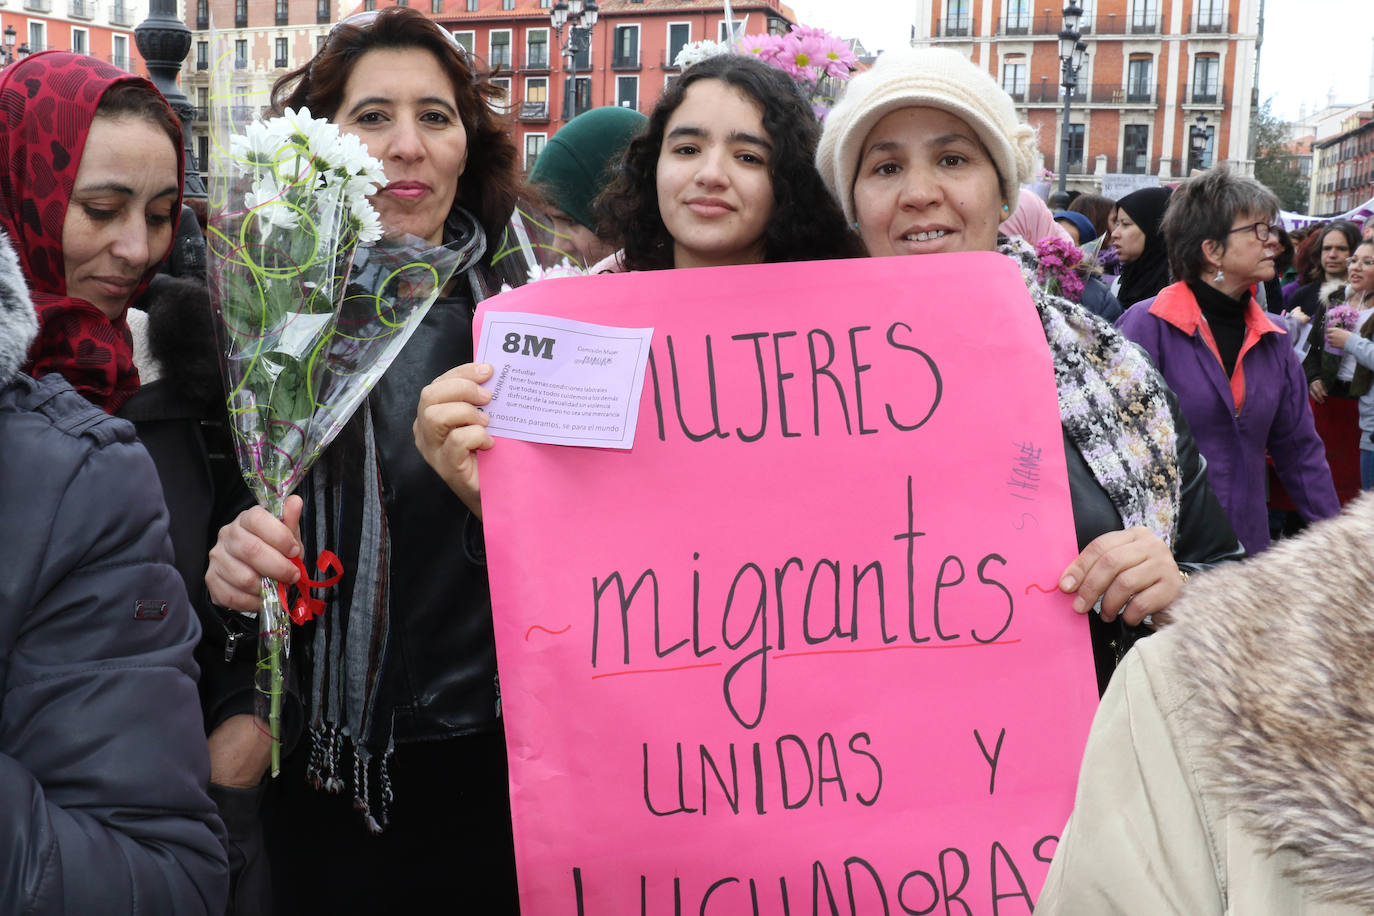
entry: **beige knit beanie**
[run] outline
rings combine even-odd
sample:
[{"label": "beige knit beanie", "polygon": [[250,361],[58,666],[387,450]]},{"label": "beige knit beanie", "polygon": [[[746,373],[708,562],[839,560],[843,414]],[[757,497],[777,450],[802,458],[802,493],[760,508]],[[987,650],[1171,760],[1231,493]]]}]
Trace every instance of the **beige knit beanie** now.
[{"label": "beige knit beanie", "polygon": [[882,54],[870,69],[853,77],[838,105],[827,115],[816,158],[818,170],[832,193],[841,203],[847,220],[855,220],[853,189],[863,144],[873,126],[889,112],[908,107],[933,107],[959,117],[973,129],[990,155],[1000,176],[1003,201],[1011,213],[1016,210],[1020,185],[1032,179],[1036,150],[1036,130],[1019,119],[1010,96],[998,86],[992,76],[955,51],[941,48],[902,49]]}]

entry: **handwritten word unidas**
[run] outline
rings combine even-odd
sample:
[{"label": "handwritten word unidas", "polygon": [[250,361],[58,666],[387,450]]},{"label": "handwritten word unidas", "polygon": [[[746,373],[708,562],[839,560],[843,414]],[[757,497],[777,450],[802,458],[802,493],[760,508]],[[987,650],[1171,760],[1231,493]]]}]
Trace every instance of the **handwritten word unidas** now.
[{"label": "handwritten word unidas", "polygon": [[[754,332],[688,342],[665,334],[661,353],[656,344],[647,364],[659,439],[680,433],[692,442],[735,436],[745,443],[754,442],[771,433],[786,438],[838,435],[839,428],[822,428],[823,405],[839,406],[845,436],[878,434],[881,426],[903,432],[916,431],[932,418],[942,398],[943,380],[937,365],[925,351],[909,342],[912,327],[897,321],[881,333],[869,326],[849,327],[838,337],[823,329]],[[903,400],[876,405],[865,402],[864,375],[874,368],[873,359],[902,359]],[[751,355],[756,368],[757,388],[733,386],[726,392],[717,383],[717,364],[744,365]],[[706,391],[686,391],[687,361],[701,362]]]},{"label": "handwritten word unidas", "polygon": [[718,745],[674,743],[672,750],[652,749],[648,743],[641,743],[643,762],[643,800],[647,813],[657,817],[684,815],[708,816],[715,813],[767,815],[773,812],[851,803],[870,808],[879,800],[883,782],[883,769],[868,732],[857,732],[842,740],[825,731],[812,741],[793,734],[779,735],[774,741]]},{"label": "handwritten word unidas", "polygon": [[[662,897],[651,895],[648,875],[586,873],[582,867],[572,867],[570,887],[578,916],[606,916],[586,908],[587,889],[619,891],[620,902],[606,913],[687,916],[691,914],[748,914],[754,916],[935,916],[1029,914],[1034,907],[1031,893],[1010,848],[997,839],[975,858],[966,850],[951,845],[940,850],[932,860],[901,874],[884,874],[863,856],[852,855],[839,862],[811,861],[806,879],[778,875],[776,879],[734,874],[689,882],[674,874],[670,901],[667,897],[665,876],[654,883],[663,885]],[[1023,862],[1050,863],[1059,838],[1047,834],[1027,849],[1016,851]]]},{"label": "handwritten word unidas", "polygon": [[[590,664],[596,678],[605,675],[617,656],[622,670],[658,666],[658,660],[681,666],[720,651],[728,657],[721,684],[728,712],[746,729],[759,726],[766,710],[769,660],[799,638],[806,647],[884,646],[963,645],[975,647],[997,644],[1012,627],[1016,606],[1011,592],[998,578],[1007,560],[994,550],[970,560],[938,550],[918,557],[917,543],[926,533],[917,529],[913,479],[907,476],[905,522],[892,539],[904,548],[905,608],[897,612],[889,605],[888,584],[894,579],[881,559],[844,562],[831,556],[805,560],[797,555],[767,563],[748,561],[739,564],[726,593],[704,595],[698,553],[692,554],[690,631],[665,633],[663,610],[667,585],[678,596],[687,585],[651,568],[627,575],[619,570],[591,579]],[[602,645],[619,636],[619,644],[608,652]],[[789,603],[802,586],[806,586],[800,603]]]}]

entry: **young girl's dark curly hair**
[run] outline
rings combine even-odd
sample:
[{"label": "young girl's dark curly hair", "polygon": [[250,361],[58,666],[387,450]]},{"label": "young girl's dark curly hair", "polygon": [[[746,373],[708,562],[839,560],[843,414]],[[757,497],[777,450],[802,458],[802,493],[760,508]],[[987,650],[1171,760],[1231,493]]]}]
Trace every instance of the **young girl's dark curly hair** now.
[{"label": "young girl's dark curly hair", "polygon": [[673,240],[660,215],[657,194],[657,166],[668,122],[694,83],[712,78],[740,91],[761,105],[762,123],[774,150],[768,167],[775,205],[764,235],[764,262],[798,261],[863,256],[856,234],[851,232],[837,203],[830,195],[813,163],[820,130],[810,105],[791,77],[751,57],[723,55],[706,59],[685,71],[661,96],[644,131],[626,149],[620,170],[595,203],[598,225],[610,228],[610,241],[624,249],[624,266],[631,270],[665,269],[674,267]]},{"label": "young girl's dark curly hair", "polygon": [[494,111],[491,104],[499,99],[500,89],[491,82],[491,73],[481,67],[427,17],[410,7],[394,6],[335,24],[323,45],[309,63],[277,79],[270,94],[274,110],[308,107],[313,116],[333,120],[343,100],[344,90],[354,65],[367,52],[379,49],[425,49],[434,55],[452,82],[462,122],[467,135],[467,161],[453,206],[465,208],[480,221],[488,240],[488,256],[495,250],[519,198],[532,196],[520,175],[519,152],[510,135],[508,122]]}]

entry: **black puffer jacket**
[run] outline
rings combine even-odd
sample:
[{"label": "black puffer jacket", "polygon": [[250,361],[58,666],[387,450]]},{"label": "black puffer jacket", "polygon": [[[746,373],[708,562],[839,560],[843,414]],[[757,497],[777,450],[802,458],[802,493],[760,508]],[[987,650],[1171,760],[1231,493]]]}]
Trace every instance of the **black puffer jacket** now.
[{"label": "black puffer jacket", "polygon": [[36,382],[16,371],[32,335],[32,314],[6,247],[0,256],[0,533],[4,562],[0,564],[0,904],[0,914],[221,913],[228,886],[219,819],[205,789],[209,768],[191,655],[201,631],[172,561],[166,515],[154,467],[128,424],[89,405],[57,374]]}]

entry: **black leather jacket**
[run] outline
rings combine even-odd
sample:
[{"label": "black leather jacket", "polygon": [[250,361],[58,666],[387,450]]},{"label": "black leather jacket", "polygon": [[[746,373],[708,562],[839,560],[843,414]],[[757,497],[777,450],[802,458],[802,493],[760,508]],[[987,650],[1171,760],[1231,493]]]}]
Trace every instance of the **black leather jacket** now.
[{"label": "black leather jacket", "polygon": [[[398,743],[499,730],[499,700],[490,596],[480,523],[424,460],[415,445],[412,430],[421,389],[443,372],[473,359],[472,299],[465,294],[438,300],[369,396],[391,544],[390,583],[391,624],[384,686],[395,707],[394,737]],[[308,635],[295,641],[308,656],[311,640]],[[308,673],[313,664],[304,661],[296,670]]]},{"label": "black leather jacket", "polygon": [[[1167,394],[1177,434],[1177,451],[1182,487],[1178,529],[1173,547],[1174,557],[1180,568],[1189,572],[1204,569],[1221,562],[1244,559],[1245,553],[1207,479],[1206,462],[1198,450],[1192,433],[1180,410],[1176,396],[1169,390]],[[1122,529],[1123,521],[1107,494],[1097,483],[1083,457],[1066,434],[1064,444],[1077,542],[1080,551],[1101,534]],[[1119,620],[1106,624],[1094,613],[1089,614],[1095,663],[1100,691],[1104,691],[1117,663],[1135,640],[1149,633],[1148,628],[1127,626]]]}]

